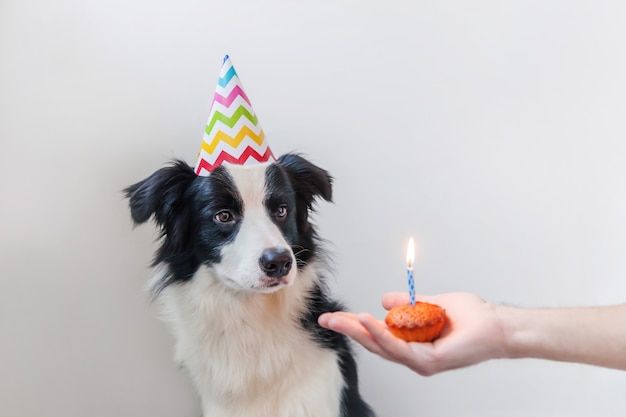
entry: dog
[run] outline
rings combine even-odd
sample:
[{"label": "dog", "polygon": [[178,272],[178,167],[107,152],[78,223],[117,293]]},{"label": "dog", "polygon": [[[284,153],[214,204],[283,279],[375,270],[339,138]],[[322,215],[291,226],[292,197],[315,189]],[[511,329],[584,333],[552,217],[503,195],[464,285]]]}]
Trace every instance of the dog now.
[{"label": "dog", "polygon": [[160,246],[156,252],[153,264],[158,272],[151,281],[150,289],[163,306],[164,318],[169,324],[176,340],[175,359],[186,369],[200,396],[204,417],[374,417],[373,411],[359,394],[357,366],[348,338],[319,326],[316,319],[324,312],[343,310],[343,306],[330,297],[325,281],[325,262],[321,240],[309,218],[316,200],[332,200],[332,176],[298,154],[285,154],[273,162],[251,166],[221,165],[205,177],[197,176],[187,163],[177,160],[160,169],[144,180],[125,189],[134,223],[138,225],[153,219],[160,231]]}]

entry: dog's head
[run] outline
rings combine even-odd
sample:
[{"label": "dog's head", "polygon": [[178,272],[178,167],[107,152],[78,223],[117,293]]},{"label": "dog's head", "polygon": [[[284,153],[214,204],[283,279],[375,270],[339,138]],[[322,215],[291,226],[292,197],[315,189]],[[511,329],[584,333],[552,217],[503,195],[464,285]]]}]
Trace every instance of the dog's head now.
[{"label": "dog's head", "polygon": [[293,283],[297,268],[304,266],[314,256],[316,245],[316,234],[308,218],[313,202],[319,197],[330,202],[332,194],[332,179],[326,171],[314,165],[299,155],[286,154],[273,163],[249,167],[226,165],[218,166],[208,177],[197,177],[192,168],[181,160],[157,171],[146,179],[124,190],[129,201],[132,218],[136,224],[144,223],[153,217],[161,232],[161,244],[155,256],[154,265],[166,265],[166,274],[157,285],[157,292],[169,285],[190,280],[201,265],[207,266],[224,285],[236,290],[262,292],[271,292]]}]

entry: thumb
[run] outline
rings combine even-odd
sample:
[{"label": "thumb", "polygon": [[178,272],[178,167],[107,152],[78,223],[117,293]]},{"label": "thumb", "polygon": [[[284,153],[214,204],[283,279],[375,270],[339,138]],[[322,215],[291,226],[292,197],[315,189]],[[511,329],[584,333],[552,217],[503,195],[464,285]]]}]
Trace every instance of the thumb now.
[{"label": "thumb", "polygon": [[409,294],[404,292],[390,292],[383,295],[382,304],[385,309],[389,310],[394,307],[400,305],[409,304],[410,300]]},{"label": "thumb", "polygon": [[[410,304],[410,297],[408,293],[404,292],[390,292],[383,295],[382,304],[385,309],[389,310],[396,306]],[[433,297],[422,296],[416,293],[415,298],[418,301],[427,302]]]}]

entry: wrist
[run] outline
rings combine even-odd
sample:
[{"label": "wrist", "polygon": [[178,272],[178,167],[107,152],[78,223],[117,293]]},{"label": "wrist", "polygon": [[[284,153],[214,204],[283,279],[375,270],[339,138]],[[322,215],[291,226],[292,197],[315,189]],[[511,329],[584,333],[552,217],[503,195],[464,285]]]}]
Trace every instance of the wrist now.
[{"label": "wrist", "polygon": [[500,305],[494,306],[496,313],[496,315],[502,336],[502,345],[501,358],[508,358],[510,359],[522,357],[521,348],[520,329],[524,326],[520,326],[520,323],[523,317],[521,309],[517,307],[505,306]]}]

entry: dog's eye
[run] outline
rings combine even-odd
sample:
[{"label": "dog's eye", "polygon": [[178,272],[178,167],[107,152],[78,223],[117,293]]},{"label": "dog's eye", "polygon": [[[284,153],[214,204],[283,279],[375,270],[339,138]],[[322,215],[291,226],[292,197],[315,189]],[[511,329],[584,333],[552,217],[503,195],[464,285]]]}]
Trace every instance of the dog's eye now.
[{"label": "dog's eye", "polygon": [[214,215],[214,220],[219,223],[228,223],[232,221],[233,217],[232,213],[226,210],[224,210],[219,212]]},{"label": "dog's eye", "polygon": [[287,205],[282,205],[278,207],[278,209],[275,214],[277,218],[282,218],[286,216],[288,211],[287,209]]}]

